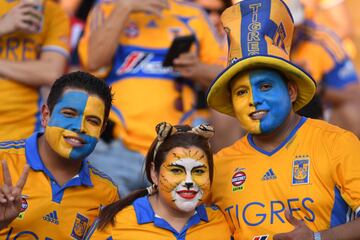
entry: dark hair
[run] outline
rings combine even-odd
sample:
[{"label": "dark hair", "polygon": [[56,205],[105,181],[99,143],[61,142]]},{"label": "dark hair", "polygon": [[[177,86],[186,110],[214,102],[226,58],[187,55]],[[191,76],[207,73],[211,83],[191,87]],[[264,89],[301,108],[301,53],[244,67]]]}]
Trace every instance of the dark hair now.
[{"label": "dark hair", "polygon": [[47,100],[47,104],[51,114],[54,107],[59,100],[59,99],[63,94],[64,90],[72,88],[83,90],[90,94],[94,94],[101,98],[104,102],[105,106],[104,119],[105,119],[104,124],[108,118],[109,113],[111,108],[113,94],[111,92],[111,87],[107,86],[105,82],[90,74],[85,72],[78,71],[66,74],[65,74],[56,80],[52,86]]},{"label": "dark hair", "polygon": [[[188,148],[192,146],[195,146],[203,150],[208,160],[210,180],[210,183],[212,183],[213,175],[213,157],[208,140],[208,139],[198,134],[192,132],[188,132],[193,128],[187,125],[178,125],[174,127],[178,130],[175,134],[168,136],[159,146],[154,157],[154,152],[158,143],[157,139],[154,140],[146,156],[145,169],[146,176],[149,182],[153,184],[151,177],[151,164],[154,163],[155,172],[159,173],[161,165],[162,165],[169,151],[175,147],[179,147]],[[148,195],[147,189],[142,189],[133,192],[129,195],[123,199],[117,201],[107,206],[101,211],[99,219],[99,223],[98,228],[103,230],[109,223],[114,224],[114,218],[116,214],[124,208],[129,205],[138,198]]]},{"label": "dark hair", "polygon": [[232,0],[223,0],[224,6],[226,8],[227,8],[233,5]]}]

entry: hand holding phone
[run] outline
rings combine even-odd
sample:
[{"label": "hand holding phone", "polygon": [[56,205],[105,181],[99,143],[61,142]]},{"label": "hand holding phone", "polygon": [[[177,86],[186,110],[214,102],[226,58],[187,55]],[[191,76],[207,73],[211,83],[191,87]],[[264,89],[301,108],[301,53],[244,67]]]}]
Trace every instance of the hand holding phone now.
[{"label": "hand holding phone", "polygon": [[173,60],[177,58],[180,54],[184,53],[189,52],[190,49],[192,44],[195,42],[195,36],[193,35],[186,35],[188,36],[184,36],[176,37],[173,41],[166,55],[162,65],[165,67],[173,66]]}]

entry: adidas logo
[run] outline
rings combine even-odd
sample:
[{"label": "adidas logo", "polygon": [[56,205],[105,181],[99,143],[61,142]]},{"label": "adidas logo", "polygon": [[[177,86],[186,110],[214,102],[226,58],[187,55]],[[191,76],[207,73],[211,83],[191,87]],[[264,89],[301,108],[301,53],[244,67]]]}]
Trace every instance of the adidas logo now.
[{"label": "adidas logo", "polygon": [[262,178],[262,180],[272,180],[277,178],[272,169],[271,167],[264,175]]},{"label": "adidas logo", "polygon": [[43,220],[47,221],[51,223],[53,223],[57,225],[59,224],[59,221],[57,216],[57,212],[55,211],[52,212],[48,214],[43,217]]}]

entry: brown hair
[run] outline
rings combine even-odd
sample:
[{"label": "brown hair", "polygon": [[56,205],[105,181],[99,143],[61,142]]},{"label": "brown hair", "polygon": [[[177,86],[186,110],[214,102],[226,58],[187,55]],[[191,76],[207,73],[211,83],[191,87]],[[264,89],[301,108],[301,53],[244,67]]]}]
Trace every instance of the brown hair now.
[{"label": "brown hair", "polygon": [[[170,150],[176,147],[188,148],[192,146],[195,146],[203,150],[208,159],[210,180],[212,184],[213,174],[213,158],[208,139],[200,135],[193,132],[189,132],[192,128],[187,125],[179,125],[175,126],[177,132],[167,137],[158,147],[154,157],[154,151],[158,144],[158,139],[156,138],[153,142],[147,154],[145,164],[145,173],[147,178],[149,182],[153,184],[151,177],[151,167],[153,162],[156,173],[159,173],[161,166]],[[105,207],[101,212],[99,218],[98,229],[104,229],[109,223],[114,224],[114,218],[119,211],[131,204],[137,199],[144,196],[148,195],[148,189],[141,189],[133,192],[129,195],[123,199],[117,201]]]}]

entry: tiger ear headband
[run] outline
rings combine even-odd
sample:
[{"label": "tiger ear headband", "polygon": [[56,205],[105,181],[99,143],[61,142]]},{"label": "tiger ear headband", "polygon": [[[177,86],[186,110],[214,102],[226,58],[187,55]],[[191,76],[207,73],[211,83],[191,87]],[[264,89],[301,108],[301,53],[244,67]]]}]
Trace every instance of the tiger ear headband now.
[{"label": "tiger ear headband", "polygon": [[[158,141],[154,150],[153,160],[155,157],[158,151],[159,146],[170,136],[180,132],[180,133],[183,131],[178,131],[175,127],[170,124],[166,122],[161,122],[156,126],[157,138]],[[195,127],[188,131],[187,132],[193,133],[201,136],[207,139],[210,139],[214,134],[214,130],[212,126],[202,124],[196,127]]]}]

